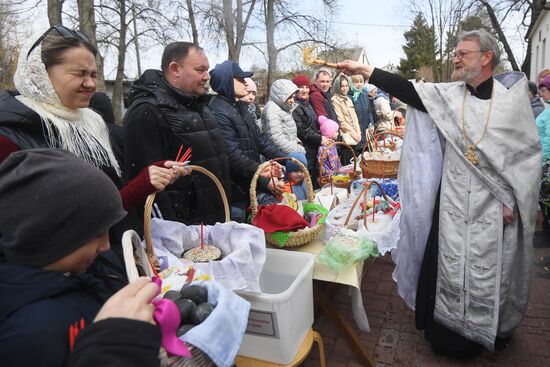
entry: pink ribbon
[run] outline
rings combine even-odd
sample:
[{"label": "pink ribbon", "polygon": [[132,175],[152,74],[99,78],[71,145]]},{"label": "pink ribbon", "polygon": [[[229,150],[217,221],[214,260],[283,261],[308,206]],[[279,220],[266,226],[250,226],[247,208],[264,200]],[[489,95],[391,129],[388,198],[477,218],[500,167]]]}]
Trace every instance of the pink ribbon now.
[{"label": "pink ribbon", "polygon": [[[189,358],[193,357],[184,342],[177,337],[176,332],[180,324],[181,320],[179,309],[173,301],[168,299],[159,299],[152,302],[155,308],[153,315],[153,318],[160,328],[162,333],[162,345],[166,350],[170,354]],[[162,281],[160,278],[155,277],[151,280],[159,285],[159,294],[161,289]]]}]

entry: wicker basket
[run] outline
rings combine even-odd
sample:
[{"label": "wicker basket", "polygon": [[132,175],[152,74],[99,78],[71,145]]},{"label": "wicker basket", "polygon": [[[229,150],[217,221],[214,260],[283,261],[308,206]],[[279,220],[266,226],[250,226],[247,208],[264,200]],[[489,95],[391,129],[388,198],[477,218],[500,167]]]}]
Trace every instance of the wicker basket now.
[{"label": "wicker basket", "polygon": [[[154,252],[154,249],[151,234],[151,213],[156,193],[153,193],[148,196],[146,200],[144,214],[144,237],[146,244],[146,252],[153,267],[158,270],[160,268],[158,259]],[[187,167],[190,168],[194,171],[200,172],[212,179],[219,191],[224,205],[225,219],[226,223],[230,221],[230,209],[227,197],[224,188],[216,176],[206,169],[200,166],[190,165]]]},{"label": "wicker basket", "polygon": [[[399,165],[399,160],[388,160],[366,159],[364,155],[366,147],[374,143],[374,150],[378,148],[378,139],[387,135],[395,136],[402,139],[402,136],[396,133],[390,132],[386,132],[382,134],[375,134],[363,148],[361,154],[360,167],[364,178],[397,178],[398,167]],[[397,144],[393,143],[386,146],[391,150],[395,150]]]},{"label": "wicker basket", "polygon": [[[319,159],[319,178],[318,180],[321,187],[330,184],[334,185],[336,187],[349,189],[353,181],[359,178],[360,173],[356,171],[357,159],[355,152],[353,148],[347,144],[343,142],[333,142],[333,143],[325,147]],[[345,147],[352,152],[353,158],[353,171],[350,175],[349,180],[344,181],[334,180],[332,175],[323,170],[323,163],[325,159],[327,153],[330,147],[335,145],[341,145]]]},{"label": "wicker basket", "polygon": [[[319,222],[316,226],[311,228],[307,227],[303,229],[293,232],[289,232],[289,237],[283,246],[273,238],[272,233],[265,233],[266,241],[268,244],[279,247],[292,247],[304,245],[312,240],[320,234],[324,229],[324,220]],[[271,161],[261,163],[252,179],[249,193],[250,195],[251,223],[258,213],[258,204],[256,191],[258,178],[259,178],[260,174],[265,168],[270,166]],[[276,161],[285,160],[291,160],[298,165],[305,174],[305,178],[307,195],[307,201],[314,204],[315,197],[309,172],[305,166],[298,160],[290,157],[284,157],[282,158],[273,159]]]},{"label": "wicker basket", "polygon": [[[367,183],[359,193],[353,203],[346,218],[344,226],[348,227],[352,214],[362,196],[365,203],[367,199],[367,194],[373,184],[377,186],[381,194],[386,201],[390,202],[391,200],[385,193],[383,189],[380,184],[376,181],[372,181]],[[363,215],[363,222],[366,229],[367,227],[367,216]],[[365,215],[366,209],[366,205],[362,211]],[[375,205],[374,201],[372,205]]]},{"label": "wicker basket", "polygon": [[[150,262],[148,264],[148,256],[143,249],[139,235],[134,230],[128,230],[123,234],[122,243],[125,267],[128,279],[131,282],[137,279],[141,276],[146,276],[151,277],[155,276],[155,272]],[[190,344],[186,344],[192,355],[191,359],[177,356],[169,356],[164,348],[160,348],[159,357],[161,367],[213,367],[215,363],[202,350]]]}]

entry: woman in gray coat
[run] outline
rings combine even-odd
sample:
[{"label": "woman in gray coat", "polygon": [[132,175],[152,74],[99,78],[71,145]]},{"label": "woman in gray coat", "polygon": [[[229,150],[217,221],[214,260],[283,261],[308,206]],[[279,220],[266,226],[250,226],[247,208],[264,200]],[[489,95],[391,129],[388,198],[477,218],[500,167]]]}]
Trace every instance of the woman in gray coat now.
[{"label": "woman in gray coat", "polygon": [[298,89],[290,80],[280,79],[274,82],[270,89],[270,98],[265,107],[262,119],[263,131],[265,139],[286,154],[294,152],[299,152],[305,154],[305,150],[297,135],[297,129],[292,114],[297,105],[294,101],[294,96]]}]

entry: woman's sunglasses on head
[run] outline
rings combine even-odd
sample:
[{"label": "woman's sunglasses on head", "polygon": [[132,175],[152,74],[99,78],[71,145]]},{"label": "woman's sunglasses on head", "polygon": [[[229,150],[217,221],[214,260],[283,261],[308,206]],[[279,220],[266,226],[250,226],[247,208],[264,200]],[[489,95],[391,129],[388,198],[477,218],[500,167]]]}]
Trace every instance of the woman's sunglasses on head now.
[{"label": "woman's sunglasses on head", "polygon": [[28,58],[30,54],[44,39],[52,30],[55,30],[64,37],[67,38],[80,40],[85,42],[90,43],[88,36],[81,32],[77,30],[72,30],[63,26],[52,26],[41,35],[33,45],[28,52],[27,57]]}]

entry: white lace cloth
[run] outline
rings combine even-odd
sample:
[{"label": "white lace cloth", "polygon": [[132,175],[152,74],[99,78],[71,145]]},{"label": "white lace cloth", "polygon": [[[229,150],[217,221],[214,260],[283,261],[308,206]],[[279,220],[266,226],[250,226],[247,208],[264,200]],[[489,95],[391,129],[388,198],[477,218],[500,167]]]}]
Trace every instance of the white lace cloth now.
[{"label": "white lace cloth", "polygon": [[[354,230],[359,230],[367,236],[376,244],[379,252],[383,255],[391,250],[396,249],[400,233],[399,228],[399,223],[401,211],[399,210],[393,218],[388,214],[377,213],[376,218],[377,222],[373,223],[367,223],[367,229],[364,230],[363,220],[354,219],[361,214],[361,208],[357,205],[353,212],[347,227]],[[335,235],[338,230],[344,226],[346,218],[356,196],[351,195],[349,199],[344,200],[329,213],[325,223],[325,230],[323,236],[323,241],[326,242]]]}]

